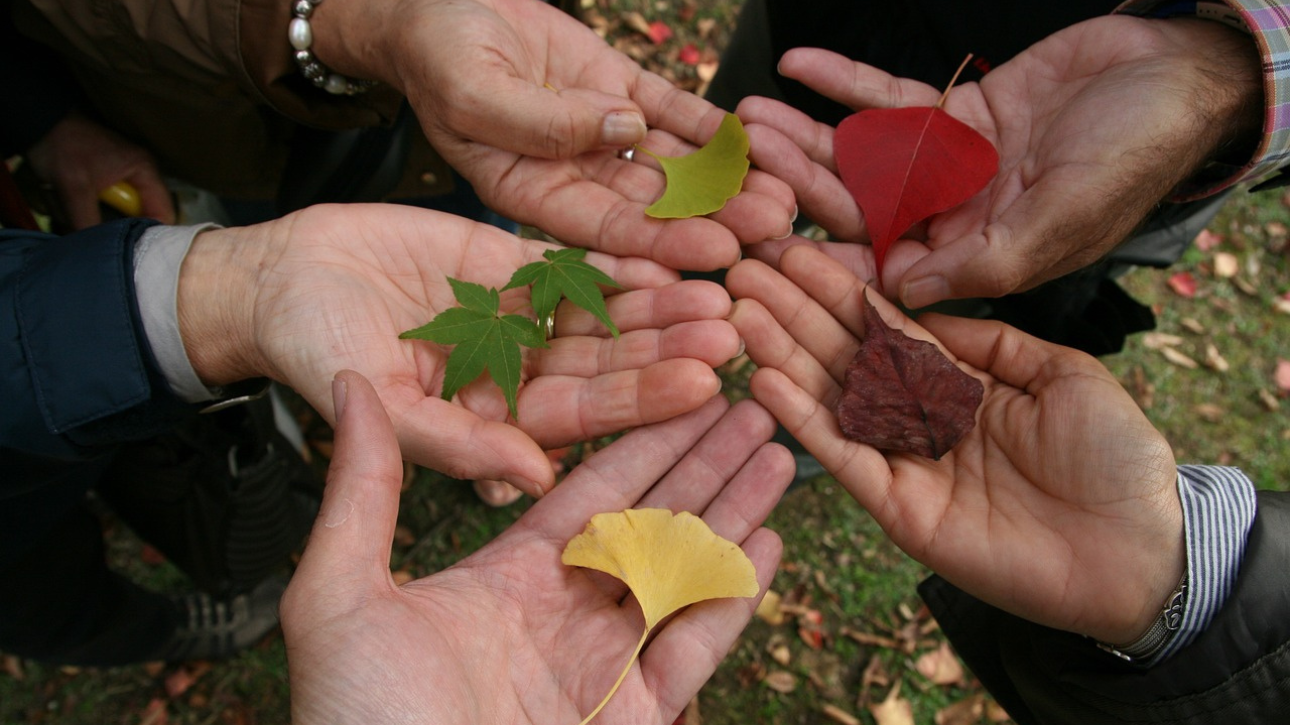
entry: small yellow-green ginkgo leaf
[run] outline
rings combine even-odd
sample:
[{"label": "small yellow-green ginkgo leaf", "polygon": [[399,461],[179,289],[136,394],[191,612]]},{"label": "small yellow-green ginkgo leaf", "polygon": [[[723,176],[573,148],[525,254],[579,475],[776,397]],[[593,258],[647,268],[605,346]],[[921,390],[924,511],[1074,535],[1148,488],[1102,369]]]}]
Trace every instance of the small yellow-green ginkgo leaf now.
[{"label": "small yellow-green ginkgo leaf", "polygon": [[600,711],[618,689],[644,645],[650,630],[665,617],[690,604],[715,598],[756,596],[760,590],[754,566],[739,546],[718,536],[699,518],[687,512],[675,514],[666,509],[630,509],[620,512],[599,514],[593,517],[584,532],[570,540],[562,555],[562,563],[602,571],[622,580],[634,594],[645,616],[645,631],[620,676],[604,699],[581,723],[586,724]]},{"label": "small yellow-green ginkgo leaf", "polygon": [[727,201],[739,193],[749,169],[749,139],[738,117],[727,113],[713,138],[701,148],[687,155],[678,157],[661,157],[642,147],[636,147],[656,159],[662,166],[666,179],[666,186],[663,196],[644,210],[648,216],[659,218],[685,218],[709,214],[720,210]]}]

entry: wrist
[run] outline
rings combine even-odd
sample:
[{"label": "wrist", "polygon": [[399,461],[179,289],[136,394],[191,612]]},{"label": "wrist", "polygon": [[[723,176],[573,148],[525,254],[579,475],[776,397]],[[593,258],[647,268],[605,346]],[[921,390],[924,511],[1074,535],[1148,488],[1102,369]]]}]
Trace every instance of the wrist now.
[{"label": "wrist", "polygon": [[311,52],[318,61],[333,72],[352,78],[385,83],[403,92],[392,65],[388,60],[387,40],[390,36],[385,28],[389,27],[385,20],[391,13],[389,7],[397,3],[381,2],[369,3],[358,0],[333,0],[316,4],[310,15],[312,38]]},{"label": "wrist", "polygon": [[257,286],[256,273],[264,257],[262,245],[238,243],[246,232],[238,229],[218,229],[198,233],[180,268],[176,301],[180,334],[190,364],[202,383],[209,387],[219,387],[256,377],[269,376],[269,371],[255,352],[253,337],[253,312]]},{"label": "wrist", "polygon": [[1262,65],[1258,47],[1249,34],[1218,21],[1184,17],[1175,17],[1157,21],[1161,30],[1178,45],[1184,62],[1179,65],[1187,74],[1189,92],[1200,117],[1201,128],[1209,128],[1199,148],[1204,151],[1203,163],[1219,160],[1238,165],[1247,162],[1255,151],[1263,130],[1264,100]]}]

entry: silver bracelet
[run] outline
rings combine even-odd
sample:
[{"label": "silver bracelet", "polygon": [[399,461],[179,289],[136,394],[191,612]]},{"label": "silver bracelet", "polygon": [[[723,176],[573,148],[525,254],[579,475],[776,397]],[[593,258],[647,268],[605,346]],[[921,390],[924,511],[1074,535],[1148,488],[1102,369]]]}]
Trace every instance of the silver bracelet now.
[{"label": "silver bracelet", "polygon": [[319,62],[311,50],[313,39],[310,18],[314,9],[323,0],[296,0],[293,5],[293,18],[289,24],[288,39],[294,51],[294,57],[303,75],[316,86],[336,95],[353,95],[365,92],[376,85],[377,81],[353,79],[331,71]]},{"label": "silver bracelet", "polygon": [[1188,572],[1184,569],[1184,573],[1177,587],[1164,604],[1159,615],[1148,630],[1134,642],[1123,645],[1113,645],[1098,642],[1098,648],[1132,663],[1149,659],[1162,650],[1173,638],[1180,629],[1187,600],[1189,585]]}]

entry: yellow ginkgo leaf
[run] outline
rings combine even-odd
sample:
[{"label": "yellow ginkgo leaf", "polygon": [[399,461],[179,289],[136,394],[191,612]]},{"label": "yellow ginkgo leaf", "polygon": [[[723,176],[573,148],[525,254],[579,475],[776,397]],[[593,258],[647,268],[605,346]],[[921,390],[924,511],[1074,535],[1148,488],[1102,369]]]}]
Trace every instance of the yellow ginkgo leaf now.
[{"label": "yellow ginkgo leaf", "polygon": [[600,711],[620,686],[642,648],[651,629],[665,617],[688,605],[713,598],[756,596],[760,590],[755,568],[739,546],[718,536],[699,518],[687,512],[675,514],[666,509],[629,509],[621,512],[598,514],[592,518],[586,529],[567,544],[562,556],[563,564],[590,568],[607,573],[623,581],[631,589],[643,611],[646,622],[645,631],[620,676],[604,699],[583,721],[584,725]]},{"label": "yellow ginkgo leaf", "polygon": [[720,210],[727,201],[739,193],[749,169],[749,139],[738,116],[727,113],[715,135],[701,148],[687,155],[678,157],[662,157],[642,147],[636,147],[657,160],[663,168],[666,179],[666,188],[663,195],[645,210],[646,215],[657,218],[685,218],[709,214]]}]

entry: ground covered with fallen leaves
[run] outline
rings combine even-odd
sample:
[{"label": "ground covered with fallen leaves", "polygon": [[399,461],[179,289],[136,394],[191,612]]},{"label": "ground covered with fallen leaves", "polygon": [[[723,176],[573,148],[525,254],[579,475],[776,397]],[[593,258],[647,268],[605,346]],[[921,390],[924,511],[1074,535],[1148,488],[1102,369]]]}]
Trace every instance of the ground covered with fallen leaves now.
[{"label": "ground covered with fallen leaves", "polygon": [[[972,725],[1010,721],[952,652],[913,590],[927,572],[896,549],[839,486],[825,475],[793,489],[775,511],[769,524],[785,536],[785,556],[770,595],[719,671],[682,716],[685,725],[834,723]],[[1290,197],[1266,191],[1255,195],[1239,194],[1179,264],[1168,270],[1135,270],[1121,280],[1127,290],[1157,311],[1158,330],[1132,338],[1124,353],[1103,358],[1174,445],[1179,461],[1240,465],[1261,487],[1285,489],[1290,478],[1290,323]],[[280,635],[275,634],[233,660],[95,670],[45,667],[11,657],[0,658],[0,724],[245,725],[289,722],[286,662]],[[711,79],[734,24],[738,3],[721,1],[582,0],[584,19],[614,46],[686,89],[701,91]],[[409,467],[391,567],[402,580],[433,574],[484,544],[523,512],[526,502],[502,510],[482,507],[467,484]],[[130,575],[157,588],[182,588],[182,578],[165,560],[107,517],[112,560]],[[330,453],[325,425],[305,415],[313,452],[320,465]],[[753,366],[742,357],[722,368],[734,396]],[[568,467],[591,453],[594,445],[559,452]]]}]

